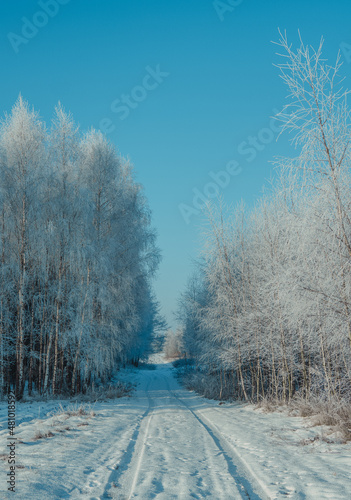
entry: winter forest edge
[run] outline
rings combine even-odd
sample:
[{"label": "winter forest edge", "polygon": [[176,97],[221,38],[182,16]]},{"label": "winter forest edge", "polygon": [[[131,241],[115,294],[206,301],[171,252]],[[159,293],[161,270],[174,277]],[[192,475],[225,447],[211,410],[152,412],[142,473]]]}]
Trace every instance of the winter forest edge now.
[{"label": "winter forest edge", "polygon": [[276,66],[288,91],[288,102],[277,116],[282,124],[282,132],[289,131],[299,154],[294,158],[277,158],[276,163],[276,178],[271,187],[251,211],[241,203],[235,210],[220,203],[207,206],[207,225],[203,235],[203,254],[180,300],[178,314],[181,327],[175,334],[169,333],[167,340],[168,348],[188,359],[184,379],[188,388],[197,390],[208,397],[222,399],[239,399],[260,403],[296,404],[308,414],[322,411],[326,413],[326,422],[338,424],[346,439],[350,439],[350,415],[351,315],[350,258],[351,254],[350,153],[350,113],[347,103],[348,91],[344,90],[340,73],[341,64],[340,55],[332,66],[322,56],[323,39],[317,50],[302,44],[294,51],[285,33],[280,33],[278,47],[282,62]]},{"label": "winter forest edge", "polygon": [[15,390],[17,399],[21,399],[26,387],[30,396],[33,391],[40,395],[73,394],[84,391],[95,383],[108,380],[114,370],[127,362],[137,363],[149,347],[151,334],[163,323],[150,285],[160,261],[160,254],[155,242],[155,232],[151,225],[150,212],[141,187],[134,179],[132,166],[120,156],[102,134],[93,130],[82,136],[71,115],[66,113],[61,105],[57,106],[51,128],[47,128],[27,102],[20,96],[9,115],[2,122],[0,140],[1,197],[0,346],[0,382],[2,395],[11,388]]}]

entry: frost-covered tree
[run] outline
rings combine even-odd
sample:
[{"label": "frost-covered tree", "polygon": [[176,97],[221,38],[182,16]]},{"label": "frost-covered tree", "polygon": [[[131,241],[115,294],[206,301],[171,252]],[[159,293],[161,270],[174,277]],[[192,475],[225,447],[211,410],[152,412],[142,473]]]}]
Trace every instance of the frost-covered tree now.
[{"label": "frost-covered tree", "polygon": [[[15,350],[15,357],[12,353],[10,365],[16,374],[16,390],[18,398],[23,394],[25,379],[26,335],[30,330],[31,316],[28,310],[27,303],[31,294],[33,282],[32,266],[37,255],[36,240],[38,228],[41,222],[42,210],[40,202],[42,185],[46,167],[45,132],[44,127],[38,116],[20,96],[13,109],[12,114],[6,117],[2,125],[0,143],[1,164],[3,201],[4,235],[3,239],[4,247],[8,246],[8,257],[11,262],[5,259],[4,266],[9,265],[14,282],[12,290],[12,309],[14,317],[10,328],[13,332],[11,336],[11,343]],[[2,253],[6,254],[5,247]]]},{"label": "frost-covered tree", "polygon": [[164,353],[167,358],[177,358],[182,357],[184,352],[182,331],[178,329],[177,331],[169,330],[166,332],[163,350]]},{"label": "frost-covered tree", "polygon": [[350,118],[346,100],[348,94],[340,88],[339,59],[332,68],[321,57],[321,45],[317,51],[303,44],[294,52],[283,34],[279,43],[285,52],[284,62],[278,67],[289,90],[288,103],[278,117],[283,121],[283,128],[292,131],[295,143],[301,152],[295,159],[278,159],[277,178],[270,191],[249,211],[240,206],[228,214],[210,207],[208,213],[209,229],[204,236],[203,263],[198,273],[199,279],[191,281],[182,299],[179,313],[184,331],[183,340],[188,356],[193,357],[201,371],[217,378],[217,396],[221,396],[224,385],[231,396],[254,400],[270,396],[288,402],[297,392],[305,398],[314,393],[326,398],[350,396],[351,334],[350,311],[351,303],[351,231]]},{"label": "frost-covered tree", "polygon": [[159,318],[158,308],[152,293],[151,283],[160,259],[148,206],[140,185],[135,182],[131,165],[118,155],[114,148],[101,133],[94,131],[82,136],[70,115],[58,104],[50,130],[20,96],[12,111],[3,121],[0,133],[0,228],[1,232],[0,303],[0,375],[2,391],[15,386],[18,398],[22,396],[27,382],[29,394],[32,390],[47,394],[86,390],[93,383],[105,380],[123,363],[136,360],[143,356]]}]

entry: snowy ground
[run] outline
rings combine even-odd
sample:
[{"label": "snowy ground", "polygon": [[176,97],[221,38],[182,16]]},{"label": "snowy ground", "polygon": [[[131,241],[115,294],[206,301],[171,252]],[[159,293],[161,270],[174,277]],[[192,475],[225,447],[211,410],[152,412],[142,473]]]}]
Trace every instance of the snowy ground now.
[{"label": "snowy ground", "polygon": [[[230,404],[220,405],[181,388],[175,379],[173,368],[158,357],[156,370],[130,371],[129,378],[138,381],[138,390],[130,397],[94,404],[94,415],[69,416],[57,413],[57,402],[17,404],[16,451],[16,494],[6,491],[6,475],[9,466],[6,461],[7,425],[7,406],[2,403],[0,413],[0,443],[0,498],[16,498],[37,500],[74,498],[93,499],[115,498],[121,500],[130,498],[167,500],[174,499],[276,499],[351,499],[351,445],[329,443],[321,438],[326,428],[311,427],[309,419],[289,417],[279,413],[265,414],[248,405]],[[43,434],[51,432],[54,436],[35,439],[39,432]],[[54,411],[57,415],[47,416]]]}]

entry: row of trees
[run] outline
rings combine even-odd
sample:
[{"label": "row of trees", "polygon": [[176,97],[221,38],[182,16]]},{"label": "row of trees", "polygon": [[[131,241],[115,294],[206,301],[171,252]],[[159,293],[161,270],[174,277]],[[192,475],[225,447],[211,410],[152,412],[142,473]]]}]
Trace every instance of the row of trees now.
[{"label": "row of trees", "polygon": [[27,383],[29,394],[35,389],[40,394],[83,391],[94,382],[106,379],[122,362],[139,359],[147,346],[151,334],[159,320],[157,304],[152,294],[150,283],[159,263],[159,252],[155,245],[155,234],[150,224],[150,213],[140,185],[135,182],[130,164],[121,158],[101,133],[92,131],[82,136],[70,115],[58,106],[51,126],[48,130],[35,111],[20,97],[9,115],[3,120],[0,133],[0,384],[3,392],[15,386],[18,399],[22,396]]},{"label": "row of trees", "polygon": [[224,214],[222,209],[209,208],[209,227],[206,234],[203,258],[182,297],[179,312],[183,327],[183,340],[188,357],[193,358],[201,371],[218,379],[218,397],[225,391],[236,397],[253,400],[271,396],[288,402],[297,391],[305,397],[315,393],[326,397],[350,397],[351,367],[351,202],[350,147],[351,131],[345,91],[341,89],[338,74],[340,65],[339,58],[333,68],[321,58],[322,43],[317,51],[302,45],[294,52],[283,34],[279,43],[284,51],[284,63],[279,66],[282,77],[289,89],[289,102],[279,116],[285,129],[291,129],[301,154],[293,160],[279,159],[278,177],[270,192],[250,212],[240,205],[234,213]]}]

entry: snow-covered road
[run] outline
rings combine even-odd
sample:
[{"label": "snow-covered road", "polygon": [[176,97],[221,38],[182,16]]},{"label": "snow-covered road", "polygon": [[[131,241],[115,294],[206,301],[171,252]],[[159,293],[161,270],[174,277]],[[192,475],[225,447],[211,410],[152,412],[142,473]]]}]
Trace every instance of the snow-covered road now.
[{"label": "snow-covered road", "polygon": [[[253,409],[252,405],[232,404],[220,405],[181,388],[174,376],[174,370],[170,364],[160,362],[155,370],[132,371],[129,375],[138,381],[138,389],[131,397],[95,404],[95,416],[45,415],[55,403],[17,404],[18,427],[15,434],[20,442],[17,447],[18,470],[15,496],[6,492],[6,460],[0,460],[1,466],[0,498],[40,499],[80,498],[93,500],[111,498],[123,500],[135,498],[144,500],[199,499],[207,498],[216,500],[285,498],[302,499],[351,499],[351,481],[349,475],[351,460],[351,445],[331,444],[319,437],[323,429],[311,426],[308,420],[276,413],[266,414]],[[0,413],[0,437],[2,444],[6,442],[6,412],[2,405]],[[35,439],[37,431],[53,433],[51,437]]]},{"label": "snow-covered road", "polygon": [[138,431],[132,452],[125,457],[124,468],[125,472],[119,479],[124,498],[155,498],[166,499],[211,498],[226,499],[259,498],[253,491],[249,481],[241,475],[236,466],[232,451],[225,440],[201,413],[202,399],[180,388],[172,375],[168,366],[161,366],[158,370],[146,372],[138,394],[139,399],[144,399],[147,404],[147,409]]}]

